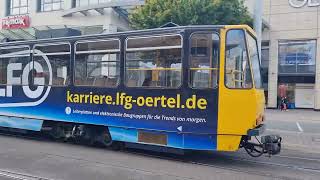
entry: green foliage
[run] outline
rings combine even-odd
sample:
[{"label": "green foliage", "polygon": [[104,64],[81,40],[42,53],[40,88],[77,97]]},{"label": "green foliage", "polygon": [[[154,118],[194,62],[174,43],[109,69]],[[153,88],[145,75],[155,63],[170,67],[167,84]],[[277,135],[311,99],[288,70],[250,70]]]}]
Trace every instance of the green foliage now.
[{"label": "green foliage", "polygon": [[132,27],[136,29],[141,29],[156,28],[161,26],[168,22],[172,22],[178,24],[182,26],[189,25],[222,25],[226,24],[230,25],[237,24],[245,24],[252,25],[252,19],[249,14],[247,9],[244,5],[243,0],[146,0],[146,5],[139,7],[137,7],[129,17],[130,22]]}]

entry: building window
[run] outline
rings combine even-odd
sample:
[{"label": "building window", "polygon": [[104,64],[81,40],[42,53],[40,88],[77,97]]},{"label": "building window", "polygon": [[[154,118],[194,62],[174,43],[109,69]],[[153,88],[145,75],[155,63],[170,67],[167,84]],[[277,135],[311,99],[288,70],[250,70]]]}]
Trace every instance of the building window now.
[{"label": "building window", "polygon": [[316,53],[316,40],[307,40],[303,41],[280,41],[279,44],[279,74],[315,74],[315,65],[316,59],[315,61]]},{"label": "building window", "polygon": [[65,0],[40,0],[40,11],[43,12],[54,11],[63,9],[63,1]]},{"label": "building window", "polygon": [[30,1],[28,0],[9,0],[8,3],[9,8],[10,6],[9,10],[10,9],[8,13],[8,15],[18,15],[27,14],[29,13],[29,9]]},{"label": "building window", "polygon": [[98,4],[110,2],[110,0],[73,0],[73,3],[74,7],[81,7],[85,6]]},{"label": "building window", "polygon": [[261,54],[261,67],[263,83],[263,86],[265,90],[268,90],[268,77],[269,69],[268,71],[269,67],[269,47],[262,47]]}]

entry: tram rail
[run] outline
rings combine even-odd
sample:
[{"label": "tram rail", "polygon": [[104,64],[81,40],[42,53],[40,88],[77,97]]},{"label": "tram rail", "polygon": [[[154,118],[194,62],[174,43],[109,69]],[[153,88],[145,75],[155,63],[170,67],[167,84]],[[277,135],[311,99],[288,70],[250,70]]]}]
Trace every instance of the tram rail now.
[{"label": "tram rail", "polygon": [[1,170],[0,168],[0,177],[4,177],[9,179],[18,180],[52,180],[54,179],[49,179],[37,176],[25,174],[24,173],[20,173],[6,170]]},{"label": "tram rail", "polygon": [[[294,180],[300,178],[293,178],[282,176],[275,175],[269,172],[258,171],[254,169],[250,170],[245,170],[242,168],[237,168],[233,166],[227,166],[215,162],[211,163],[207,162],[204,160],[209,154],[204,153],[201,159],[198,158],[201,153],[200,151],[196,156],[181,155],[165,153],[160,153],[152,151],[145,151],[140,149],[124,148],[120,151],[133,155],[146,157],[172,161],[197,165],[201,166],[210,167],[237,172],[264,177],[276,178],[277,179]],[[307,165],[303,166],[298,164],[275,162],[267,161],[267,159],[256,159],[248,157],[248,158],[242,157],[248,154],[244,152],[238,152],[237,157],[227,154],[215,152],[213,156],[217,155],[219,157],[216,157],[216,160],[220,161],[222,160],[217,158],[221,158],[225,161],[227,161],[231,164],[235,163],[239,164],[244,163],[248,163],[254,165],[258,165],[276,168],[283,168],[291,170],[296,170],[316,174],[320,174],[320,167],[313,168]],[[38,136],[38,134],[17,134],[16,132],[12,133],[0,130],[0,136],[6,136],[19,138],[23,138],[33,140],[49,140],[49,138],[42,136]],[[316,158],[308,158],[293,156],[281,155],[277,155],[272,157],[273,160],[277,159],[288,160],[301,160],[306,161],[310,163],[320,163],[320,159]],[[91,161],[84,158],[75,157],[69,156],[62,156],[71,159],[76,159],[82,161]],[[100,164],[104,164],[104,162],[95,162]],[[61,141],[52,140],[52,142],[59,142]],[[61,156],[57,155],[51,154],[54,156]],[[40,180],[48,180],[43,178]],[[28,179],[20,179],[23,180],[30,180]],[[0,176],[2,171],[0,169]]]}]

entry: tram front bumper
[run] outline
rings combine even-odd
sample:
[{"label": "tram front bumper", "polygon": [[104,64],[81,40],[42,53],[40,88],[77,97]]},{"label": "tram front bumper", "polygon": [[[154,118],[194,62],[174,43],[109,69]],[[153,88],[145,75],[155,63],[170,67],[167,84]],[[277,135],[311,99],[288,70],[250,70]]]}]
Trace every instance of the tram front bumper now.
[{"label": "tram front bumper", "polygon": [[249,129],[247,133],[247,136],[258,136],[262,135],[265,131],[266,129],[266,125],[264,124],[260,124],[260,125],[253,129]]}]

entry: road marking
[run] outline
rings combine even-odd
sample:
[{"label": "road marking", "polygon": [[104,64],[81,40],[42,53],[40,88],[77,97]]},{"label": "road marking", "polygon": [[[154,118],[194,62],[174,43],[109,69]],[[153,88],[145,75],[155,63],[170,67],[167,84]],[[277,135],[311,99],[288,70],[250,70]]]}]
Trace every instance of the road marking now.
[{"label": "road marking", "polygon": [[291,133],[298,134],[301,133],[293,130],[289,130],[275,129],[267,129],[265,130],[270,131],[282,133]]},{"label": "road marking", "polygon": [[320,142],[320,138],[312,137],[312,141],[316,142]]},{"label": "road marking", "polygon": [[303,130],[299,123],[297,121],[296,124],[300,132],[303,132]]}]

